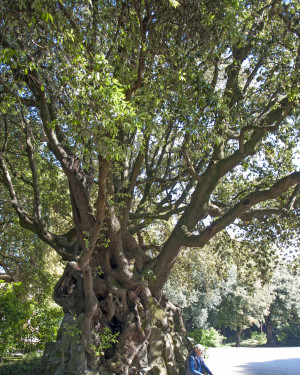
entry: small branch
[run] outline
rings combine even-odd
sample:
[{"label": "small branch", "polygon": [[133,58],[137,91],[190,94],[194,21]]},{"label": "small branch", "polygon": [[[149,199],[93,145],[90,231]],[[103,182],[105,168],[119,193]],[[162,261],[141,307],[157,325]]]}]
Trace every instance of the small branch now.
[{"label": "small branch", "polygon": [[[259,125],[252,124],[241,129],[239,139],[239,153],[244,156],[245,150],[244,137],[246,132],[251,131],[254,133],[261,133],[261,135],[268,133],[273,133],[278,130],[279,126],[286,117],[290,114],[294,107],[295,103],[291,101],[286,97],[280,101],[280,107],[270,110],[271,107],[276,104],[276,101],[270,101],[267,107],[268,109],[268,113],[264,113],[259,116],[260,120]],[[272,124],[275,122],[274,126]]]},{"label": "small branch", "polygon": [[170,141],[170,136],[172,129],[172,124],[169,124],[163,136],[164,142],[162,147],[158,146],[153,154],[152,161],[151,160],[150,170],[153,170],[154,168],[155,161],[159,152],[160,152],[160,155],[156,164],[156,170],[159,167],[164,159],[164,154],[165,156],[167,146],[173,141],[171,139]]},{"label": "small branch", "polygon": [[130,213],[129,217],[130,217],[131,220],[144,219],[152,219],[168,220],[171,216],[175,214],[180,214],[178,213],[183,212],[186,207],[187,206],[183,206],[174,208],[174,205],[173,205],[169,207],[164,207],[165,211],[169,211],[164,214],[158,213]]},{"label": "small branch", "polygon": [[129,187],[127,190],[128,197],[125,197],[125,206],[123,211],[123,215],[124,227],[127,227],[127,223],[129,218],[129,213],[134,195],[134,189],[136,185],[137,179],[139,175],[144,159],[144,152],[139,152],[139,153],[134,163],[131,174],[129,180]]},{"label": "small branch", "polygon": [[115,43],[120,31],[120,28],[124,13],[126,7],[126,3],[125,2],[122,4],[122,8],[118,18],[118,21],[116,30],[115,34],[111,43],[111,45],[106,55],[106,60],[109,60],[111,54],[114,47]]},{"label": "small branch", "polygon": [[25,218],[26,216],[28,217],[23,208],[17,197],[9,172],[7,168],[4,159],[4,155],[2,151],[0,154],[0,166],[2,170],[4,177],[5,182],[8,188],[11,198],[10,203],[12,204],[16,211],[18,215],[20,215]]},{"label": "small branch", "polygon": [[286,206],[287,209],[290,210],[294,209],[294,205],[298,196],[299,196],[300,190],[300,185],[296,185],[296,186],[293,191],[293,193],[292,193]]},{"label": "small branch", "polygon": [[276,215],[277,216],[287,217],[290,213],[287,209],[278,207],[273,207],[275,208],[269,208],[253,210],[248,211],[241,215],[240,214],[240,218],[244,221],[251,221],[252,219],[256,219],[261,220],[268,216]]},{"label": "small branch", "polygon": [[253,121],[252,126],[256,125],[257,123],[261,123],[268,115],[271,111],[272,107],[277,104],[278,99],[278,95],[280,90],[280,86],[272,95],[268,103],[262,113]]},{"label": "small branch", "polygon": [[62,2],[58,1],[58,5],[61,10],[63,14],[67,19],[70,23],[70,24],[74,30],[79,36],[80,34],[80,32],[76,23],[73,19],[71,14],[69,13],[65,7]]},{"label": "small branch", "polygon": [[16,193],[8,170],[5,163],[4,159],[3,152],[0,152],[0,167],[3,173],[4,177],[5,183],[8,188],[9,193],[11,197],[10,203],[16,212],[19,218],[20,224],[23,227],[38,235],[42,240],[54,248],[53,239],[54,239],[53,235],[48,232],[46,227],[42,225],[36,225],[38,224],[35,217],[31,217],[25,210],[19,200]]},{"label": "small branch", "polygon": [[[19,262],[20,260],[14,257],[5,255],[1,253],[0,254],[0,259],[1,257],[4,261],[6,259],[11,261],[15,263],[22,272],[22,268]],[[2,263],[1,261],[0,264]]]},{"label": "small branch", "polygon": [[245,85],[242,92],[244,96],[246,94],[249,87],[251,83],[255,77],[264,60],[263,60],[262,56],[258,61],[256,65],[253,70],[249,76]]},{"label": "small branch", "polygon": [[211,84],[211,86],[215,89],[218,79],[219,72],[219,68],[218,63],[219,63],[219,59],[215,59],[214,62],[214,69],[213,76]]},{"label": "small branch", "polygon": [[200,183],[202,182],[202,177],[199,175],[198,174],[194,168],[190,159],[188,155],[187,151],[185,147],[183,147],[183,155],[185,160],[187,164],[188,170],[192,178],[196,181]]},{"label": "small branch", "polygon": [[6,151],[8,140],[8,127],[6,115],[3,115],[4,123],[5,126],[4,131],[4,140],[1,152],[4,153]]},{"label": "small branch", "polygon": [[143,79],[143,75],[145,67],[145,47],[146,37],[147,25],[152,18],[151,17],[151,12],[149,15],[147,7],[147,16],[143,19],[142,20],[141,10],[139,5],[139,1],[135,1],[134,4],[133,4],[139,19],[140,27],[141,42],[140,43],[139,55],[138,64],[137,77],[136,81],[131,88],[126,91],[125,96],[126,100],[129,101],[133,93],[141,87]]},{"label": "small branch", "polygon": [[45,222],[42,219],[41,201],[38,181],[38,177],[36,168],[34,160],[34,152],[30,137],[30,130],[28,127],[28,123],[25,118],[23,112],[24,111],[21,111],[23,119],[23,121],[25,125],[26,143],[27,147],[26,150],[31,171],[32,175],[32,183],[34,195],[34,215],[37,219],[39,223],[40,223],[44,226],[46,226]]}]

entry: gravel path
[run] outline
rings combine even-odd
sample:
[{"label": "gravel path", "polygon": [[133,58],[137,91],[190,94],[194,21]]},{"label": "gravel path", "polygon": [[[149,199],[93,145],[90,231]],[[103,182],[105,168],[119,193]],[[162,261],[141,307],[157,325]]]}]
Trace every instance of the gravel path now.
[{"label": "gravel path", "polygon": [[214,375],[300,375],[300,347],[282,347],[280,348],[212,348],[208,349],[209,358],[205,359],[205,362]]}]

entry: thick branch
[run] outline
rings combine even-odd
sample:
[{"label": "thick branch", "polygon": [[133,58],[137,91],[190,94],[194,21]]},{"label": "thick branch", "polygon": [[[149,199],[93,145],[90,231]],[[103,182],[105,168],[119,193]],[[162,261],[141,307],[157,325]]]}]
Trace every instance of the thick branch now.
[{"label": "thick branch", "polygon": [[[191,202],[169,238],[164,245],[162,250],[158,256],[154,261],[152,267],[156,276],[156,281],[152,283],[153,290],[160,290],[164,284],[171,269],[176,260],[182,246],[197,247],[202,247],[213,237],[219,232],[229,225],[237,218],[243,215],[253,206],[258,203],[272,199],[275,199],[291,187],[300,183],[300,172],[296,172],[276,182],[269,190],[252,192],[239,203],[217,220],[213,222],[210,226],[198,235],[192,234],[189,228],[193,228],[197,221],[206,213],[205,202],[209,195],[209,190],[213,190],[214,184],[213,182],[205,184],[206,192],[199,184],[192,197]],[[204,181],[210,181],[207,179],[202,176]],[[200,206],[197,202],[202,202]]]},{"label": "thick branch", "polygon": [[243,89],[243,95],[245,95],[246,94],[249,87],[251,83],[255,77],[258,71],[262,65],[264,59],[261,57],[256,64],[253,70],[249,76],[245,85]]},{"label": "thick branch", "polygon": [[100,231],[102,228],[105,217],[106,193],[106,183],[109,170],[111,164],[105,159],[99,156],[99,172],[98,193],[98,197],[95,205],[96,211],[96,219],[92,227],[88,240],[88,247],[85,243],[83,237],[81,237],[81,245],[84,251],[79,261],[80,267],[87,268],[92,254],[98,238]]},{"label": "thick branch", "polygon": [[255,219],[262,220],[266,218],[267,216],[271,216],[273,215],[285,217],[289,216],[290,212],[286,208],[276,207],[269,207],[271,208],[257,209],[248,211],[239,216],[242,220],[246,222]]},{"label": "thick branch", "polygon": [[137,157],[133,166],[131,174],[129,180],[129,187],[126,193],[130,196],[125,197],[125,206],[123,212],[123,224],[124,228],[127,227],[128,220],[129,218],[129,214],[131,205],[134,195],[133,195],[139,173],[141,169],[144,159],[144,153],[140,152]]},{"label": "thick branch", "polygon": [[[254,210],[252,215],[249,208],[261,202],[272,200],[277,198],[291,187],[300,184],[300,172],[295,172],[281,179],[267,190],[261,191],[256,191],[249,194],[230,210],[222,217],[214,222],[206,229],[198,235],[188,235],[186,230],[182,228],[185,233],[181,245],[192,247],[200,247],[205,245],[211,238],[230,224],[238,217],[244,218],[248,217],[249,219],[256,216],[256,213],[259,217],[259,210]],[[260,212],[266,214],[269,210],[265,210]],[[276,210],[272,210],[268,213],[274,214]],[[281,214],[286,211],[281,210]]]},{"label": "thick branch", "polygon": [[35,96],[43,123],[43,127],[46,134],[49,148],[54,154],[57,159],[60,163],[69,181],[74,218],[75,224],[80,226],[80,230],[84,231],[90,229],[94,222],[94,219],[91,213],[91,209],[88,198],[87,190],[85,184],[87,183],[87,179],[84,173],[82,172],[79,160],[72,155],[69,155],[59,142],[51,125],[52,121],[51,114],[52,107],[51,109],[48,105],[45,91],[41,91],[41,82],[35,70],[25,77],[25,80],[31,90]]}]

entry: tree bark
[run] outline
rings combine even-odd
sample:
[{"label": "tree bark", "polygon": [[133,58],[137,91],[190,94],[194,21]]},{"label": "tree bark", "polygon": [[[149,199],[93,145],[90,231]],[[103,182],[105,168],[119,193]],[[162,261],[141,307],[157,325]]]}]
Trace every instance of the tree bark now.
[{"label": "tree bark", "polygon": [[[82,270],[76,262],[69,262],[66,266],[64,273],[55,288],[54,299],[64,310],[65,314],[55,343],[48,343],[45,348],[42,363],[41,373],[45,375],[56,374],[81,375],[89,371],[93,373],[122,375],[133,374],[159,374],[172,375],[185,373],[184,366],[185,359],[190,349],[181,315],[181,310],[168,301],[164,295],[150,290],[148,283],[151,277],[141,271],[142,260],[135,256],[135,261],[132,265],[131,274],[126,277],[111,248],[99,248],[94,252],[91,262],[91,267],[93,279],[93,289],[97,302],[96,310],[92,312],[90,328],[86,322],[86,295],[84,285],[84,276]],[[107,334],[105,329],[109,329],[112,335],[118,335],[116,344],[112,342],[110,348],[103,348]],[[122,251],[130,259],[130,246],[125,246]]]},{"label": "tree bark", "polygon": [[269,316],[267,317],[266,318],[266,332],[267,342],[267,346],[274,347],[276,346],[276,343],[273,332],[273,325],[271,320]]},{"label": "tree bark", "polygon": [[242,329],[238,327],[237,331],[236,332],[236,347],[239,347],[240,345],[240,339],[241,337]]}]

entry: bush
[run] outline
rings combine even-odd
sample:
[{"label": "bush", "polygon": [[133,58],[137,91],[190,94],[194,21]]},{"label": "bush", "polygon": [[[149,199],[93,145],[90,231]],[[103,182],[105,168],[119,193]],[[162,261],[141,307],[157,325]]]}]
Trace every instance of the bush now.
[{"label": "bush", "polygon": [[292,324],[288,325],[288,323],[286,326],[282,327],[278,335],[278,337],[279,345],[286,346],[300,346],[300,325]]},{"label": "bush", "polygon": [[197,329],[189,333],[188,335],[194,345],[198,343],[206,347],[216,347],[221,346],[225,338],[225,337],[220,334],[217,330],[213,328],[208,328],[210,329]]},{"label": "bush", "polygon": [[264,332],[257,332],[255,331],[251,333],[251,340],[255,342],[258,345],[262,345],[266,344],[267,340],[266,335]]},{"label": "bush", "polygon": [[263,331],[262,333],[260,332],[255,331],[251,332],[251,337],[246,339],[241,340],[240,346],[247,346],[245,347],[254,346],[260,346],[265,345],[267,341],[266,335]]},{"label": "bush", "polygon": [[55,305],[51,303],[47,297],[42,295],[36,296],[39,300],[27,298],[29,290],[25,290],[22,283],[17,283],[5,284],[0,282],[0,356],[6,356],[11,353],[17,351],[24,353],[28,353],[39,349],[43,349],[44,345],[47,341],[53,341],[56,335],[62,315],[62,310]]}]

